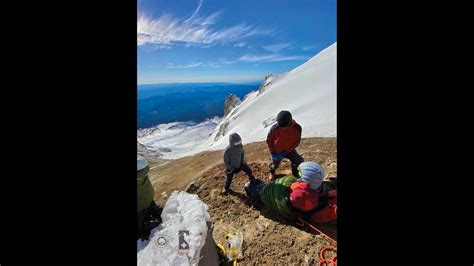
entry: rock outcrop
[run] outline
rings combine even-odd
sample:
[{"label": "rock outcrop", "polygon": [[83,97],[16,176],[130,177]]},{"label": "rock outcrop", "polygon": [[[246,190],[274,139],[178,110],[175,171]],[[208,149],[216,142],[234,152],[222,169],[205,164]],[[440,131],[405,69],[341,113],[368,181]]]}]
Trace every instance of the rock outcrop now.
[{"label": "rock outcrop", "polygon": [[162,155],[162,153],[146,146],[142,144],[137,141],[137,154],[144,156],[146,159],[157,158],[161,157]]},{"label": "rock outcrop", "polygon": [[227,133],[227,126],[229,125],[229,121],[227,120],[224,121],[220,124],[219,129],[214,139],[214,141],[216,141],[218,140]]},{"label": "rock outcrop", "polygon": [[231,112],[233,108],[240,104],[241,102],[240,98],[233,94],[231,94],[225,99],[224,106],[224,117],[225,117]]},{"label": "rock outcrop", "polygon": [[269,86],[270,84],[271,86],[271,81],[274,77],[273,74],[269,74],[271,75],[267,75],[264,80],[260,86],[258,90],[258,95],[262,94],[265,90],[265,88]]}]

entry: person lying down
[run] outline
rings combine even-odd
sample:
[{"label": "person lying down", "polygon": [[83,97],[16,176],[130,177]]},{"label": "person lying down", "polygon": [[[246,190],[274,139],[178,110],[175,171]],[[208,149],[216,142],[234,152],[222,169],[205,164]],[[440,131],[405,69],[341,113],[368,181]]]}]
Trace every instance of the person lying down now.
[{"label": "person lying down", "polygon": [[300,217],[315,224],[334,222],[337,220],[337,199],[336,178],[328,181],[323,181],[324,174],[324,170],[322,166],[315,162],[304,162],[299,165],[298,169],[300,178],[297,178],[292,175],[288,175],[267,183],[260,180],[246,183],[244,189],[249,197],[256,199],[263,203],[266,207],[289,219],[296,219]]}]

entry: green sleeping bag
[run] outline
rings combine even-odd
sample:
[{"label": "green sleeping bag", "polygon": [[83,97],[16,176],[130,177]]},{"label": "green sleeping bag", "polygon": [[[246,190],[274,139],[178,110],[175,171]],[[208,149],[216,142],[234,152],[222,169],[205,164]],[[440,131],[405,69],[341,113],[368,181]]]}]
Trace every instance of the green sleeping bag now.
[{"label": "green sleeping bag", "polygon": [[288,196],[290,191],[291,184],[293,184],[297,179],[291,175],[289,176],[285,176],[263,186],[259,193],[260,201],[267,207],[271,209],[284,217],[292,219],[296,217],[294,212],[290,205]]}]

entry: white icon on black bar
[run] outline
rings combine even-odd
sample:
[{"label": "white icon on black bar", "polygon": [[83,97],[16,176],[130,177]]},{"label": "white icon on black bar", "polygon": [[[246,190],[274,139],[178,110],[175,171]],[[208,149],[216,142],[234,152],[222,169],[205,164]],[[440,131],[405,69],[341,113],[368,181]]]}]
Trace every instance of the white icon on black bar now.
[{"label": "white icon on black bar", "polygon": [[189,251],[189,245],[185,239],[186,238],[189,236],[189,231],[187,230],[180,230],[179,233],[179,248],[178,252],[181,253],[188,253]]}]

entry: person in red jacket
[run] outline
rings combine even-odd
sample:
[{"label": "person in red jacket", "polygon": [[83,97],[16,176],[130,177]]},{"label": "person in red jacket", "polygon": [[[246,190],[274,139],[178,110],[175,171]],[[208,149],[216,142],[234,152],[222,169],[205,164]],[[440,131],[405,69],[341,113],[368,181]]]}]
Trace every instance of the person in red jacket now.
[{"label": "person in red jacket", "polygon": [[272,162],[269,166],[271,180],[275,178],[275,173],[281,161],[285,158],[289,159],[292,164],[292,175],[299,178],[298,167],[305,160],[297,153],[296,149],[300,142],[301,138],[302,128],[292,117],[291,113],[288,111],[280,111],[277,116],[277,122],[270,130],[267,136],[267,142],[268,148],[271,154]]}]

